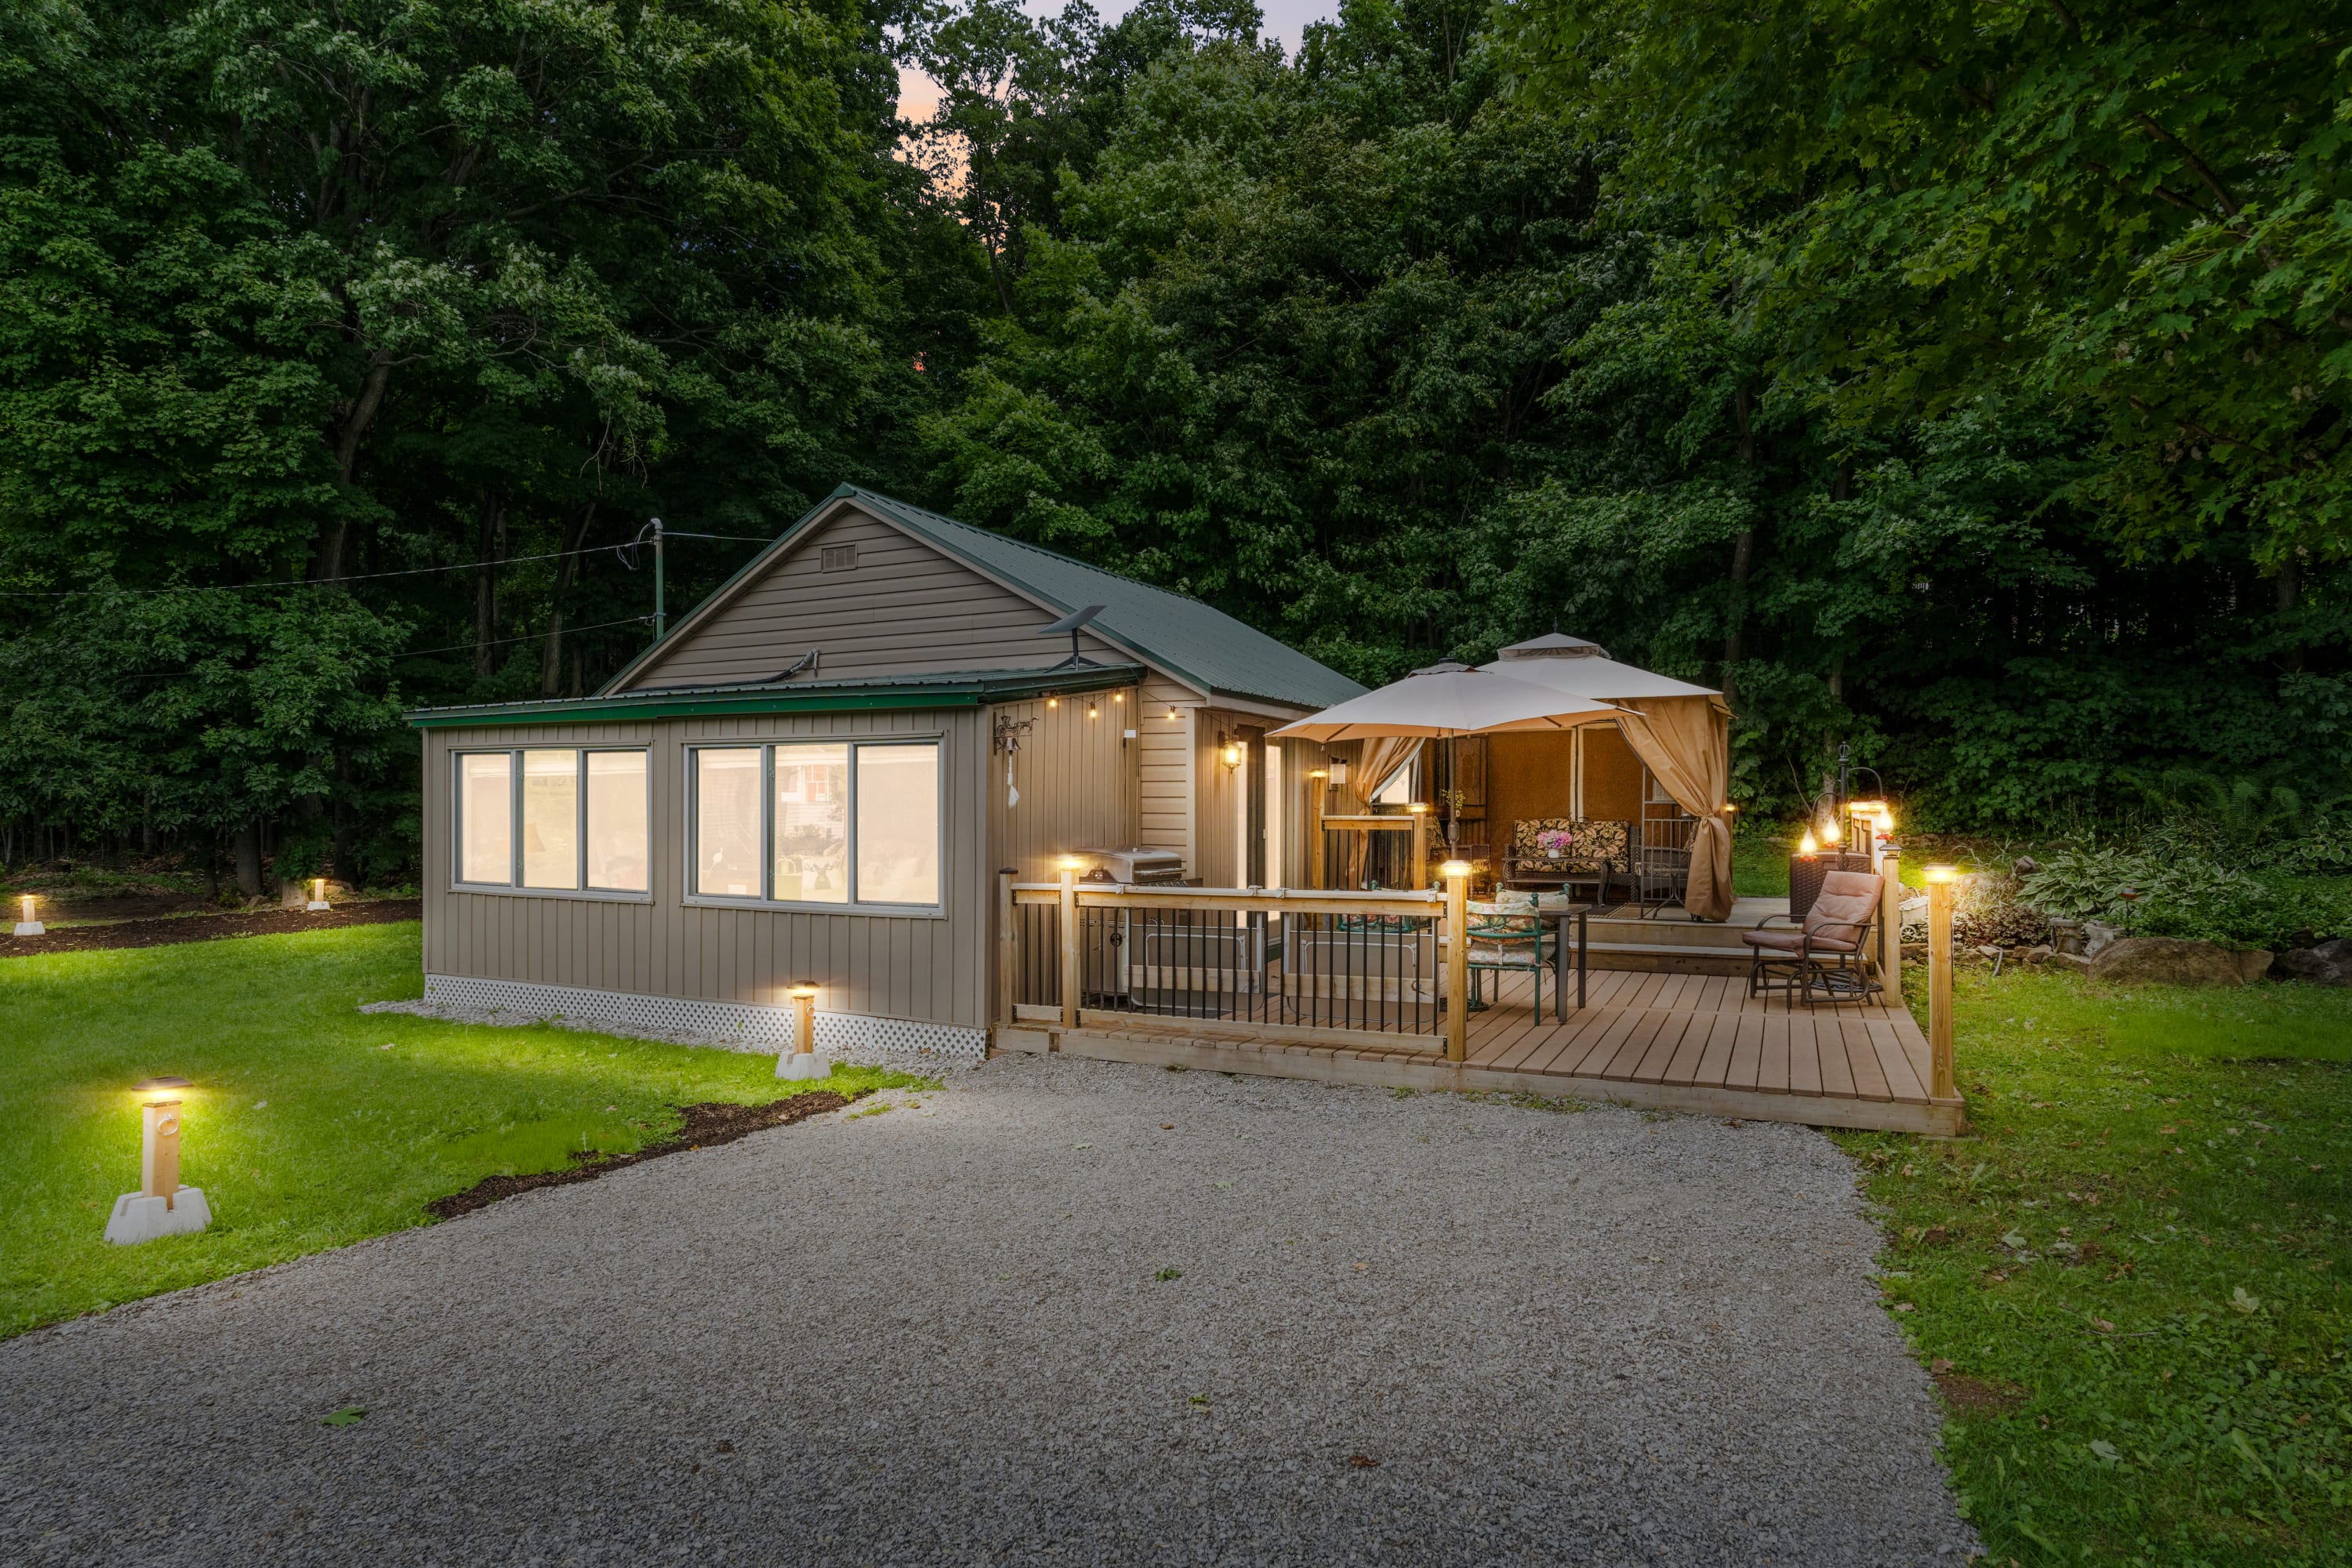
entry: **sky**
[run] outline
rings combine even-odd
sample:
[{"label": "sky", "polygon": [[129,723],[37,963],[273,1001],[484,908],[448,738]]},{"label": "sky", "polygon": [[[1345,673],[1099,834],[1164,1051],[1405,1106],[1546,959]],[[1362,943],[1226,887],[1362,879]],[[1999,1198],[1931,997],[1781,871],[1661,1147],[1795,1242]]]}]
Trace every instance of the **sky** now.
[{"label": "sky", "polygon": [[[1307,23],[1336,18],[1339,0],[1258,0],[1264,17],[1260,36],[1279,39],[1287,53],[1296,53]],[[936,106],[938,93],[932,83],[918,70],[900,70],[900,114],[915,120],[928,119]],[[1131,6],[1121,0],[1096,0],[1096,8],[1107,24],[1118,21]],[[1059,0],[1029,0],[1023,8],[1039,17],[1059,14]]]}]

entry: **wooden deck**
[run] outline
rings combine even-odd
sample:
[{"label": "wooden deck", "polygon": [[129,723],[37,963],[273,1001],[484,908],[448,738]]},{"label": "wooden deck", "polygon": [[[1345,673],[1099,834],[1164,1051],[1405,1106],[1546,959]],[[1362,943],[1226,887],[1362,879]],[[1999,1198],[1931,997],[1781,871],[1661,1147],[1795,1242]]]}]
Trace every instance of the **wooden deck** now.
[{"label": "wooden deck", "polygon": [[1586,1006],[1558,1019],[1548,990],[1541,1017],[1530,1005],[1528,978],[1513,975],[1495,1005],[1471,1016],[1465,1062],[1447,1063],[1436,1040],[1281,1039],[1246,1026],[1088,1011],[1075,1030],[1032,1023],[997,1031],[1000,1049],[1059,1051],[1096,1058],[1415,1089],[1531,1092],[1707,1115],[1954,1135],[1964,1128],[1963,1103],[1930,1098],[1928,1041],[1906,1010],[1855,1005],[1787,1007],[1781,999],[1749,999],[1744,976],[1608,969],[1590,975]]}]

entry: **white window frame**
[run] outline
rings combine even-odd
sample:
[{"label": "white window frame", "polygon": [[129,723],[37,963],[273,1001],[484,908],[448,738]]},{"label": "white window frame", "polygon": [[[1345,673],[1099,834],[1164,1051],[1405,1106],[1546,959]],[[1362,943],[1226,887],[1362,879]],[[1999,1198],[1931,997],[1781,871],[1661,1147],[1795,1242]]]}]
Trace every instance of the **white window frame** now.
[{"label": "white window frame", "polygon": [[[716,908],[779,910],[797,912],[892,918],[946,919],[950,867],[947,852],[949,749],[944,732],[897,734],[872,737],[811,734],[766,739],[714,739],[690,742],[682,747],[684,810],[680,820],[684,904]],[[940,790],[936,820],[940,900],[931,905],[866,902],[858,897],[858,753],[864,750],[912,745],[931,745],[939,754]],[[848,748],[845,871],[850,882],[850,900],[842,903],[774,899],[774,750],[814,744],[839,744]],[[757,749],[761,753],[760,893],[751,897],[697,892],[699,752]]]},{"label": "white window frame", "polygon": [[[646,904],[654,901],[652,852],[655,833],[652,810],[652,748],[645,744],[516,744],[512,745],[453,747],[450,753],[451,891]],[[587,756],[591,753],[633,752],[645,757],[647,887],[644,891],[587,887]],[[572,751],[575,769],[575,886],[570,889],[523,886],[523,752]],[[509,757],[509,882],[502,883],[474,882],[464,879],[464,809],[463,768],[467,756],[502,755]]]}]

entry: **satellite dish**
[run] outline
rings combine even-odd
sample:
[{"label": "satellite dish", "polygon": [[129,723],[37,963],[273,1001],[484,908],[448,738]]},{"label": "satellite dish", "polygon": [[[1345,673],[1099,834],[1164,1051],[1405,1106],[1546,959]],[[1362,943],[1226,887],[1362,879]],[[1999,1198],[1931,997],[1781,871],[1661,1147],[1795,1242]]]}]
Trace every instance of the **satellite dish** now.
[{"label": "satellite dish", "polygon": [[1107,606],[1097,604],[1082,607],[1068,614],[1034,634],[1041,637],[1067,634],[1071,640],[1071,652],[1067,659],[1051,668],[1092,667],[1097,662],[1084,658],[1079,652],[1078,632],[1102,613]]}]

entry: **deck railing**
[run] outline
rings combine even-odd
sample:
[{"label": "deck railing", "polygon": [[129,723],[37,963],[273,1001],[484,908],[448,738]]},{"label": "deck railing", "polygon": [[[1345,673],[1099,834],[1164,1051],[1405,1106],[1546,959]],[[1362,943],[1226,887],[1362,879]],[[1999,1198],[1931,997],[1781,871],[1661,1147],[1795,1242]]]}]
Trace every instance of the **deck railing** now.
[{"label": "deck railing", "polygon": [[1467,995],[1465,949],[1444,937],[1465,917],[1461,892],[1374,892],[1218,889],[1097,883],[1016,884],[1001,877],[999,983],[1004,1022],[1106,1028],[1172,1027],[1195,1034],[1230,1026],[1265,1037],[1337,1044],[1411,1045],[1462,1059],[1467,1011],[1447,1000]]}]

